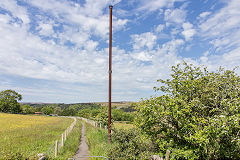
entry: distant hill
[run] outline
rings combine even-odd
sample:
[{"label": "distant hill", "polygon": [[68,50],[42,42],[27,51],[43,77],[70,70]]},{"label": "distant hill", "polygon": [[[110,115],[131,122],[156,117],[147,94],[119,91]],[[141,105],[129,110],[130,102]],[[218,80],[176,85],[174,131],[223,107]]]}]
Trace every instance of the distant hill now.
[{"label": "distant hill", "polygon": [[[111,103],[112,107],[117,107],[118,109],[123,108],[129,107],[132,103],[133,103],[135,102],[127,101],[122,101],[118,102],[113,102]],[[95,102],[96,104],[100,104],[102,106],[108,106],[108,102]]]},{"label": "distant hill", "polygon": [[[20,104],[27,105],[34,107],[41,107],[49,105],[50,106],[58,106],[62,108],[66,108],[70,106],[71,105],[78,105],[76,104],[85,105],[98,104],[102,106],[108,106],[108,102],[96,102],[80,103],[73,103],[69,104],[61,103],[52,103],[36,102],[23,102]],[[121,101],[119,102],[112,102],[112,107],[115,107],[119,109],[122,108],[126,108],[128,107],[133,103],[135,102],[125,101]]]}]

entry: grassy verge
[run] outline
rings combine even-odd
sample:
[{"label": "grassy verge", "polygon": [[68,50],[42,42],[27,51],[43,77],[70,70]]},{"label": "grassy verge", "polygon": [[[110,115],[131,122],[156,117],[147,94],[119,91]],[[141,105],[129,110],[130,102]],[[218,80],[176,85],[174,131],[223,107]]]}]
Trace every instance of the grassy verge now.
[{"label": "grassy verge", "polygon": [[77,121],[77,122],[75,126],[72,131],[67,138],[64,144],[64,147],[60,149],[59,155],[58,155],[57,159],[65,159],[72,158],[75,154],[78,148],[80,142],[81,134],[82,121],[78,120]]},{"label": "grassy verge", "polygon": [[134,128],[136,127],[132,124],[128,124],[124,123],[114,122],[113,125],[114,123],[113,127],[117,129],[129,129]]},{"label": "grassy verge", "polygon": [[[101,129],[94,127],[91,125],[86,123],[86,132],[87,142],[89,146],[90,154],[92,156],[106,156],[107,154],[108,149],[109,145],[107,141],[107,130]],[[93,158],[91,160],[95,160],[98,158]]]},{"label": "grassy verge", "polygon": [[37,116],[22,115],[10,114],[6,114],[0,113],[0,159],[37,159],[37,154],[46,152],[50,146],[54,143],[56,139],[59,139],[61,135],[64,131],[73,121],[72,119],[55,117]]}]

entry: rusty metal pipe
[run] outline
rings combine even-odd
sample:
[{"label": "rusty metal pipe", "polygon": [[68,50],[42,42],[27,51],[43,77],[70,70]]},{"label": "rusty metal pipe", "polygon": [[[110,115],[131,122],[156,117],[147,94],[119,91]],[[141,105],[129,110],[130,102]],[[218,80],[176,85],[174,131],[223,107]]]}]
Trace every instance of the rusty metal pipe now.
[{"label": "rusty metal pipe", "polygon": [[108,112],[108,142],[111,143],[111,88],[112,72],[112,10],[113,6],[111,5],[109,6],[110,12],[110,17],[109,15],[110,20],[109,23],[110,21],[109,32],[109,102],[108,107],[109,105]]}]

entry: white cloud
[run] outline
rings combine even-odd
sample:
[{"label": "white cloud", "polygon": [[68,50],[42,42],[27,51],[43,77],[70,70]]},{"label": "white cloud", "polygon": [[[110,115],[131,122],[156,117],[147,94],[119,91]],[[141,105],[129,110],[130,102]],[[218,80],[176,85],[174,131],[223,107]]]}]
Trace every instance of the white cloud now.
[{"label": "white cloud", "polygon": [[202,12],[199,16],[200,18],[204,18],[211,14],[211,12],[207,12],[209,11],[205,12]]},{"label": "white cloud", "polygon": [[[29,32],[28,23],[32,20],[28,15],[26,8],[18,5],[16,1],[0,1],[15,16],[0,14],[0,74],[12,75],[36,80],[37,82],[41,79],[50,83],[41,88],[41,85],[26,87],[26,88],[11,84],[1,82],[0,88],[8,88],[12,87],[29,97],[33,96],[37,101],[38,95],[46,95],[39,98],[43,101],[47,96],[51,97],[51,101],[59,102],[62,99],[67,99],[71,102],[83,101],[88,99],[88,101],[105,100],[107,96],[108,64],[108,48],[101,48],[100,43],[106,41],[108,30],[108,14],[104,12],[110,1],[106,0],[96,1],[92,0],[88,0],[83,4],[78,4],[75,2],[60,0],[50,0],[46,1],[30,0],[23,1],[39,8],[39,15],[42,16],[36,24],[40,35],[50,36],[50,40],[42,39],[35,33]],[[218,12],[207,15],[207,13],[202,14],[202,20],[198,29],[200,33],[196,33],[196,27],[186,20],[187,11],[182,8],[178,9],[173,9],[175,0],[161,0],[151,1],[141,0],[142,7],[138,8],[141,11],[155,11],[164,8],[165,11],[163,16],[166,21],[166,25],[161,24],[149,31],[144,30],[145,33],[130,35],[133,50],[130,50],[116,46],[113,47],[113,91],[114,99],[119,100],[131,100],[142,97],[149,96],[152,92],[152,87],[156,86],[156,79],[160,78],[164,79],[169,77],[170,67],[184,60],[198,65],[202,64],[214,69],[220,65],[231,67],[239,64],[240,36],[239,28],[240,24],[239,17],[239,6],[235,1],[229,2],[229,4]],[[206,40],[224,54],[217,55],[207,50],[202,57],[196,59],[180,57],[180,53],[186,48],[184,39],[180,39],[182,33],[186,41],[190,41],[193,36],[197,35]],[[114,23],[114,32],[122,29],[127,25],[130,20],[113,17]],[[165,31],[170,32],[170,36],[159,43],[160,39],[160,34],[165,34]],[[16,16],[24,22],[24,26],[12,21]],[[54,32],[53,27],[62,23],[62,29]],[[24,13],[25,17],[14,11],[17,7],[20,13]],[[51,20],[44,18],[45,13],[49,14]],[[73,46],[63,45],[68,42],[73,44]],[[50,89],[53,84],[57,84],[54,89]],[[57,39],[57,43],[53,40],[52,37]],[[99,41],[94,40],[96,35]]]},{"label": "white cloud", "polygon": [[[239,28],[240,24],[240,12],[239,7],[240,9],[240,4],[238,0],[232,0],[227,3],[225,7],[224,7],[214,14],[213,14],[206,19],[206,20],[201,23],[199,27],[201,32],[200,34],[205,40],[209,40],[216,50],[216,52],[221,53],[230,54],[233,49],[240,49],[240,41],[239,36],[240,38],[240,32]],[[236,52],[233,53],[237,54]]]},{"label": "white cloud", "polygon": [[181,2],[185,0],[142,0],[140,1],[141,5],[141,6],[137,9],[141,11],[142,10],[154,11],[164,8],[164,7],[169,8],[173,7],[175,2]]},{"label": "white cloud", "polygon": [[231,31],[231,33],[234,33],[233,30],[238,29],[240,22],[239,15],[240,17],[240,12],[239,7],[240,9],[240,4],[238,0],[232,0],[231,2],[230,0],[226,7],[223,8],[218,12],[209,17],[209,18],[200,25],[200,28],[204,34],[204,36],[222,36],[222,34],[222,33],[226,33],[223,35],[224,36]]},{"label": "white cloud", "polygon": [[182,32],[183,37],[184,36],[186,41],[187,41],[191,40],[193,36],[194,36],[196,32],[194,28],[193,30],[193,25],[191,23],[187,22],[185,24],[184,22],[182,26],[184,30]]},{"label": "white cloud", "polygon": [[[103,13],[103,9],[109,6],[107,5],[110,4],[110,0],[97,0],[99,1],[91,0],[86,0],[84,4],[80,5],[81,4],[74,2],[66,1],[48,0],[50,1],[27,0],[27,2],[39,8],[52,14],[58,22],[67,22],[69,26],[70,25],[77,27],[84,32],[86,32],[91,35],[95,35],[105,39],[107,38],[108,28],[109,15]],[[127,24],[127,19],[120,19],[113,16],[113,31],[120,30]]]},{"label": "white cloud", "polygon": [[132,35],[131,37],[134,44],[133,45],[133,49],[138,50],[143,48],[146,47],[151,50],[154,46],[156,44],[156,40],[157,38],[155,34],[154,36],[154,34],[150,32],[147,32],[145,33]]},{"label": "white cloud", "polygon": [[171,23],[181,24],[185,21],[186,17],[186,11],[182,9],[178,9],[178,8],[176,9],[167,9],[164,13],[164,18],[167,24],[173,24]]},{"label": "white cloud", "polygon": [[54,34],[54,32],[52,24],[46,23],[43,23],[39,24],[38,30],[39,28],[39,33],[40,35],[49,36],[53,34]]},{"label": "white cloud", "polygon": [[164,25],[163,24],[159,24],[156,28],[156,32],[159,33],[163,31],[164,27]]},{"label": "white cloud", "polygon": [[14,17],[16,17],[20,19],[21,21],[22,19],[23,24],[28,24],[30,21],[27,11],[24,7],[19,6],[15,0],[2,0],[0,1],[0,5],[3,9],[4,8],[12,13]]},{"label": "white cloud", "polygon": [[151,61],[152,60],[152,56],[147,53],[148,52],[140,51],[142,52],[138,52],[132,55],[134,59],[136,59],[142,61]]}]

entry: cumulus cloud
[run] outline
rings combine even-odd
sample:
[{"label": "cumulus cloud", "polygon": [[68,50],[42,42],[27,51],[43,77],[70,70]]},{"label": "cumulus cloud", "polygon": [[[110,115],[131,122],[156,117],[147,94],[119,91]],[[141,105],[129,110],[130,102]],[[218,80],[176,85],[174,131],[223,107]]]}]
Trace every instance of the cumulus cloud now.
[{"label": "cumulus cloud", "polygon": [[186,11],[182,9],[178,9],[179,8],[175,9],[167,9],[164,13],[165,18],[164,16],[164,18],[168,25],[169,24],[175,23],[177,24],[181,24],[185,21],[186,17]]},{"label": "cumulus cloud", "polygon": [[[68,99],[68,102],[91,101],[101,101],[107,98],[108,62],[108,49],[105,42],[108,36],[108,15],[106,11],[111,0],[100,0],[102,1],[87,0],[81,3],[76,3],[75,1],[53,0],[43,1],[31,0],[22,1],[29,5],[23,6],[16,1],[0,1],[2,7],[9,12],[0,14],[0,74],[16,77],[18,82],[22,79],[37,82],[33,85],[24,87],[13,83],[8,78],[4,79],[0,76],[0,89],[7,89],[12,87],[24,94],[30,99],[44,101],[65,102],[61,99]],[[164,79],[169,77],[170,67],[184,60],[191,63],[208,66],[212,70],[217,68],[220,64],[229,68],[239,64],[240,36],[239,28],[240,24],[239,17],[239,3],[235,0],[228,2],[228,4],[217,12],[204,12],[200,14],[201,22],[193,22],[188,19],[186,8],[174,8],[174,3],[182,0],[149,0],[151,1],[141,0],[137,9],[137,13],[157,11],[161,8],[163,12],[162,16],[163,22],[156,22],[157,26],[142,29],[141,34],[137,31],[130,32],[126,31],[124,34],[130,33],[129,40],[130,38],[129,46],[124,47],[116,46],[113,47],[113,99],[118,100],[135,100],[139,97],[147,97],[152,94],[152,89],[156,85],[156,79],[160,78]],[[191,58],[183,57],[181,53],[186,50],[187,45],[194,38],[198,38],[202,41],[207,41],[209,45],[213,45],[199,58]],[[130,23],[132,23],[131,19],[120,18],[113,16],[113,29],[114,33],[123,29]],[[33,7],[39,11],[33,20],[28,11],[28,7]],[[161,39],[161,34],[167,34],[168,38]],[[211,51],[221,52],[223,54],[217,54]],[[116,4],[121,0],[115,0]]]},{"label": "cumulus cloud", "polygon": [[20,19],[23,23],[24,24],[28,24],[30,21],[29,15],[28,14],[26,8],[23,7],[18,5],[17,2],[18,1],[12,0],[1,0],[0,2],[0,6],[11,12],[12,16]]},{"label": "cumulus cloud", "polygon": [[194,36],[196,32],[194,28],[193,30],[193,25],[191,23],[187,22],[185,24],[184,22],[182,26],[183,28],[182,35],[184,36],[186,41],[187,41],[191,40],[193,36]]},{"label": "cumulus cloud", "polygon": [[142,0],[140,1],[141,5],[138,9],[139,10],[155,11],[166,7],[166,8],[170,8],[173,7],[174,3],[177,2],[181,2],[185,0]]},{"label": "cumulus cloud", "polygon": [[151,50],[154,46],[156,43],[156,39],[157,39],[156,35],[155,35],[151,32],[147,32],[145,33],[132,35],[131,38],[132,36],[132,40],[134,44],[133,45],[133,49],[138,50],[143,48],[146,47],[146,48]]},{"label": "cumulus cloud", "polygon": [[[104,14],[103,11],[104,8],[108,7],[108,4],[110,4],[110,0],[99,0],[97,1],[93,0],[89,0],[85,1],[85,3],[81,5],[81,4],[70,1],[61,1],[55,0],[43,1],[33,0],[29,1],[27,0],[27,2],[36,7],[44,11],[46,11],[52,14],[58,22],[68,22],[68,25],[72,25],[73,27],[77,27],[84,32],[87,32],[88,34],[98,36],[102,38],[107,38],[108,28],[108,20],[109,22],[108,14]],[[127,23],[127,19],[120,19],[113,16],[113,22],[114,20],[113,30],[119,30],[123,28]]]},{"label": "cumulus cloud", "polygon": [[152,56],[147,53],[148,52],[141,51],[139,52],[138,52],[132,55],[134,59],[136,59],[142,61],[151,61],[152,60]]},{"label": "cumulus cloud", "polygon": [[159,33],[163,31],[164,27],[164,25],[163,24],[159,24],[156,28],[156,32]]},{"label": "cumulus cloud", "polygon": [[48,36],[52,36],[50,35],[54,34],[53,25],[48,23],[41,23],[42,24],[39,24],[38,28],[40,36],[41,35]]}]

